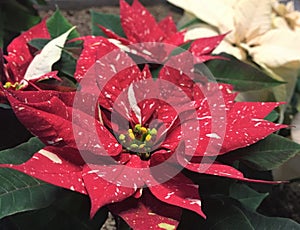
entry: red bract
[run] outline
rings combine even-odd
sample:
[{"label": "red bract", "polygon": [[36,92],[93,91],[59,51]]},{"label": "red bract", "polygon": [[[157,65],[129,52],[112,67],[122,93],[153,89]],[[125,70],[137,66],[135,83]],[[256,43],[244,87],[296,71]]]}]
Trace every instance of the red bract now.
[{"label": "red bract", "polygon": [[46,20],[44,20],[38,24],[27,31],[22,33],[21,35],[16,38],[9,44],[7,48],[8,54],[5,58],[7,62],[6,67],[7,75],[5,81],[13,83],[18,83],[22,80],[29,65],[34,58],[34,54],[32,54],[31,49],[28,43],[33,39],[50,39],[50,35],[47,29]]},{"label": "red bract", "polygon": [[[108,37],[118,40],[122,44],[120,47],[131,53],[142,57],[149,61],[156,62],[164,62],[174,49],[181,45],[185,44],[188,41],[184,41],[185,31],[177,31],[176,25],[171,17],[167,17],[158,23],[148,10],[140,4],[139,0],[134,0],[131,7],[125,0],[120,0],[120,17],[123,30],[127,38],[124,38],[116,34],[112,31],[100,25],[99,26]],[[210,38],[204,38],[198,39],[193,44],[189,50],[195,55],[195,62],[203,62],[217,57],[210,55],[213,49],[221,42],[225,35],[223,35]],[[127,49],[123,46],[130,46]]]},{"label": "red bract", "polygon": [[[2,165],[2,167],[9,167],[56,185],[89,195],[91,202],[91,217],[102,206],[107,205],[113,214],[121,216],[133,229],[151,229],[176,228],[183,209],[189,209],[204,217],[197,185],[180,171],[184,168],[196,172],[248,181],[255,181],[244,177],[242,173],[230,166],[214,161],[216,157],[232,150],[252,144],[285,126],[266,121],[262,119],[280,103],[234,102],[235,94],[231,92],[231,86],[217,83],[196,83],[197,75],[191,71],[193,67],[193,56],[184,53],[170,59],[161,70],[157,79],[154,81],[147,65],[141,70],[128,56],[106,40],[89,37],[85,39],[84,49],[78,63],[76,78],[80,81],[80,91],[69,93],[46,91],[31,92],[7,91],[6,95],[19,120],[35,135],[45,143],[46,147],[38,152],[26,163],[19,165]],[[96,64],[86,59],[87,55]]]}]

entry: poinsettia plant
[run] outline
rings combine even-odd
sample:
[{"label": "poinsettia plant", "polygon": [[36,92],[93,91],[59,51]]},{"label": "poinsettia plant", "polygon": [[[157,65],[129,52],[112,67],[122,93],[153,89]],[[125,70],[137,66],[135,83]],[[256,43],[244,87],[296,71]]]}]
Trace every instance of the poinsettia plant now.
[{"label": "poinsettia plant", "polygon": [[[238,90],[247,90],[252,87],[270,88],[283,83],[274,80],[256,68],[225,55],[211,55],[227,34],[191,40],[184,40],[185,30],[179,32],[171,18],[167,18],[158,23],[145,7],[135,0],[132,5],[120,0],[120,15],[110,15],[93,12],[94,34],[80,37],[73,26],[57,11],[53,15],[15,38],[7,48],[9,54],[2,56],[1,81],[1,110],[10,112],[14,122],[19,122],[18,132],[25,133],[22,141],[2,147],[0,154],[1,207],[0,216],[0,226],[27,229],[55,228],[66,229],[99,229],[107,218],[108,211],[115,217],[118,228],[148,229],[233,228],[238,224],[243,228],[256,229],[258,223],[267,228],[274,225],[298,228],[298,224],[290,219],[266,217],[256,211],[269,191],[260,187],[264,184],[268,189],[285,181],[273,181],[268,171],[274,169],[299,152],[300,145],[274,133],[289,126],[277,123],[276,110],[283,102],[239,102],[235,100]],[[239,83],[254,74],[254,86]],[[208,63],[214,59],[228,64],[228,68],[214,63]],[[212,73],[222,73],[214,80]],[[257,174],[253,171],[264,171]]]}]

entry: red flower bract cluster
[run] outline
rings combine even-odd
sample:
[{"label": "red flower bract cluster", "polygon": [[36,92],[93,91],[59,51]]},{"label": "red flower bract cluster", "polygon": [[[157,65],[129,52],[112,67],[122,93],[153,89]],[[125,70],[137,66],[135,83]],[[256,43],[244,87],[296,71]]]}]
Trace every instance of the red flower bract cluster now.
[{"label": "red flower bract cluster", "polygon": [[[121,217],[134,229],[168,229],[177,227],[183,209],[189,209],[204,217],[201,206],[201,199],[198,192],[199,186],[181,172],[183,168],[195,172],[248,181],[255,181],[244,177],[242,173],[233,167],[219,162],[217,157],[232,150],[250,145],[285,126],[267,121],[263,118],[281,103],[234,102],[235,96],[230,85],[220,84],[213,82],[196,83],[199,76],[194,71],[195,52],[185,52],[167,59],[155,80],[146,63],[140,69],[128,55],[104,37],[87,36],[79,39],[84,41],[84,47],[78,60],[74,77],[79,82],[80,86],[77,92],[61,92],[49,90],[29,91],[2,89],[17,117],[32,133],[45,143],[45,147],[39,151],[28,161],[20,165],[2,165],[22,172],[55,185],[88,195],[91,201],[91,217],[106,204],[112,213]],[[144,24],[136,24],[140,29],[130,28],[129,17],[139,22],[139,15],[150,16],[136,0],[131,8],[121,0],[121,13],[124,30],[130,42],[140,42],[139,35],[145,31]],[[154,32],[149,34],[160,36],[146,41],[172,41],[174,36],[183,36],[177,32],[169,18],[154,26]],[[220,36],[199,41],[192,45],[199,55],[208,55],[220,40]],[[16,79],[22,79],[18,73]]]},{"label": "red flower bract cluster", "polygon": [[[120,43],[113,42],[131,54],[137,55],[151,62],[161,62],[165,61],[175,47],[180,46],[188,42],[184,40],[185,31],[177,31],[176,25],[171,17],[167,17],[158,23],[148,10],[140,4],[138,0],[134,0],[131,7],[125,0],[120,0],[120,14],[121,24],[124,32],[127,37],[127,39],[118,35],[101,25],[98,25],[106,35],[110,38],[118,40]],[[206,38],[199,39],[190,46],[189,51],[194,54],[195,62],[203,62],[217,57],[209,55],[223,39],[225,35],[219,35],[208,39]]]}]

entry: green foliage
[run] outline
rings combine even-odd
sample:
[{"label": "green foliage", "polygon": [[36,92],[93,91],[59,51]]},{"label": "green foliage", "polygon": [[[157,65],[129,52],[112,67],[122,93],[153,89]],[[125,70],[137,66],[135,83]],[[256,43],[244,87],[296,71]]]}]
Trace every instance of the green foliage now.
[{"label": "green foliage", "polygon": [[252,227],[256,230],[263,229],[268,229],[285,230],[289,229],[290,230],[298,230],[300,229],[300,225],[294,221],[290,219],[277,217],[268,217],[260,214],[256,212],[252,212],[245,210],[244,209],[244,213],[246,216],[251,222]]},{"label": "green foliage", "polygon": [[[15,226],[17,229],[28,230],[38,230],[42,229],[49,230],[55,229],[60,230],[70,229],[75,230],[97,230],[101,228],[105,221],[107,217],[108,212],[107,208],[103,208],[99,210],[93,219],[90,219],[89,214],[90,205],[89,203],[89,199],[87,196],[77,193],[69,191],[64,190],[59,193],[59,198],[49,206],[45,208],[28,212],[22,213],[9,217],[4,220],[6,225],[10,224]],[[1,227],[1,221],[0,223],[0,229]]]},{"label": "green foliage", "polygon": [[33,47],[39,50],[40,50],[51,40],[47,39],[33,39],[29,41],[28,44]]},{"label": "green foliage", "polygon": [[183,52],[184,52],[190,48],[192,42],[188,42],[180,46],[172,51],[171,56],[175,56]]},{"label": "green foliage", "polygon": [[20,212],[31,210],[39,209],[47,206],[53,202],[56,196],[56,194],[59,188],[40,181],[24,174],[11,169],[0,168],[0,218]]},{"label": "green foliage", "polygon": [[270,122],[275,122],[279,117],[279,113],[274,110],[269,114],[269,115],[265,117],[265,120],[272,121]]},{"label": "green foliage", "polygon": [[101,25],[112,31],[122,37],[125,37],[125,35],[122,28],[119,15],[105,14],[106,13],[96,12],[92,10],[91,9],[92,27],[92,35],[106,36],[98,26],[99,25]]},{"label": "green foliage", "polygon": [[[57,37],[73,27],[73,25],[63,16],[59,10],[56,10],[54,14],[47,20],[47,27],[52,39]],[[80,36],[78,32],[75,30],[73,30],[69,36],[69,39],[75,38]]]},{"label": "green foliage", "polygon": [[205,226],[203,229],[213,230],[217,230],[234,229],[238,226],[239,229],[248,230],[254,230],[249,220],[244,214],[238,207],[232,204],[226,203],[225,205],[223,202],[217,201],[215,202],[211,202],[207,209],[207,213],[208,217],[204,225]]},{"label": "green foliage", "polygon": [[243,184],[236,183],[231,185],[229,192],[230,197],[231,197],[237,200],[247,209],[251,211],[256,211],[256,210],[264,199],[268,196],[268,193],[259,193],[244,184]]},{"label": "green foliage", "polygon": [[40,17],[38,15],[36,10],[34,9],[33,4],[37,4],[44,3],[44,1],[39,1],[39,2],[28,0],[21,1],[13,0],[8,1],[1,1],[0,4],[0,47],[5,49],[8,43],[17,35],[21,32],[27,30],[31,27],[36,24],[40,21]]},{"label": "green foliage", "polygon": [[3,164],[20,164],[25,162],[30,159],[32,155],[44,147],[44,145],[38,138],[34,137],[27,141],[29,142],[23,143],[13,148],[7,149],[0,151],[0,163]]},{"label": "green foliage", "polygon": [[296,154],[300,152],[300,145],[288,139],[275,134],[272,134],[266,138],[252,145],[245,148],[238,149],[229,153],[222,157],[223,160],[232,160],[230,161],[239,160],[244,162],[248,165],[256,170],[266,171],[274,169],[278,167],[285,162],[296,155]]},{"label": "green foliage", "polygon": [[198,229],[216,230],[220,230],[243,229],[255,230],[260,229],[294,229],[292,230],[300,229],[300,225],[292,220],[286,218],[268,217],[262,215],[256,212],[248,210],[242,207],[237,204],[232,200],[225,197],[218,198],[208,199],[204,210],[207,215],[207,220],[202,222]]},{"label": "green foliage", "polygon": [[235,90],[243,92],[244,91],[257,90],[274,87],[280,85],[284,83],[276,80],[272,78],[257,68],[244,62],[240,61],[234,57],[228,54],[223,53],[220,55],[227,59],[225,60],[219,59],[211,60],[205,63],[217,81],[225,83],[233,84]]}]

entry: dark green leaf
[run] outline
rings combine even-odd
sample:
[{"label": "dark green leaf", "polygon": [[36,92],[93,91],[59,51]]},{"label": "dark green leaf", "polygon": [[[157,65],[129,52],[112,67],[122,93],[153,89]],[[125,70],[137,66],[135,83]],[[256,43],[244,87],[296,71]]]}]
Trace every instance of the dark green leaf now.
[{"label": "dark green leaf", "polygon": [[231,185],[229,193],[230,197],[231,197],[237,200],[247,209],[251,211],[255,211],[261,203],[268,195],[267,193],[259,193],[244,184],[243,184],[236,183]]},{"label": "dark green leaf", "polygon": [[7,222],[11,222],[20,229],[25,230],[41,230],[39,229],[52,230],[52,229],[61,230],[69,229],[76,230],[99,230],[106,220],[108,211],[106,207],[99,210],[93,219],[89,218],[90,205],[88,196],[85,196],[81,194],[64,190],[59,194],[59,198],[50,206],[41,210],[37,210],[19,214],[8,218]]},{"label": "dark green leaf", "polygon": [[220,55],[230,60],[221,60],[219,59],[211,60],[205,63],[217,81],[225,83],[233,84],[235,90],[240,91],[245,91],[256,90],[273,87],[280,85],[284,83],[276,80],[270,77],[266,74],[257,68],[253,66],[240,61],[234,57],[230,55],[223,53]]},{"label": "dark green leaf", "polygon": [[205,223],[205,220],[200,216],[194,212],[193,212],[189,210],[183,210],[181,218],[181,220],[178,226],[178,230],[195,229],[205,229],[201,227],[203,227]]},{"label": "dark green leaf", "polygon": [[23,126],[15,115],[12,109],[6,109],[0,108],[0,128],[1,126],[0,133],[1,138],[0,145],[0,151],[6,149],[14,147],[20,144],[28,141],[32,136],[32,134]]},{"label": "dark green leaf", "polygon": [[6,104],[0,103],[0,108],[5,109],[11,109],[11,106]]},{"label": "dark green leaf", "polygon": [[102,13],[91,10],[92,26],[92,33],[93,35],[102,36],[106,36],[98,26],[99,24],[103,26],[117,34],[122,37],[125,37],[125,35],[122,28],[119,15],[115,15]]},{"label": "dark green leaf", "polygon": [[53,70],[58,70],[65,75],[72,78],[74,77],[75,70],[76,68],[76,63],[77,63],[76,59],[72,56],[73,55],[65,50],[63,50],[60,60],[53,66]]},{"label": "dark green leaf", "polygon": [[13,148],[0,151],[0,163],[3,164],[20,164],[30,159],[32,155],[44,147],[44,145],[37,137],[33,137],[27,142],[19,145]]},{"label": "dark green leaf", "polygon": [[43,49],[43,47],[51,40],[47,39],[31,39],[33,40],[29,41],[29,45],[39,50]]},{"label": "dark green leaf", "polygon": [[55,199],[58,188],[54,186],[45,183],[26,175],[17,171],[10,169],[0,168],[0,218],[14,214],[20,212],[31,210],[39,209],[47,206],[51,204]]},{"label": "dark green leaf", "polygon": [[198,17],[197,19],[196,17],[192,19],[184,24],[185,25],[180,26],[179,30],[181,30],[185,28],[190,27],[193,25],[201,23],[203,23],[203,21],[201,21]]},{"label": "dark green leaf", "polygon": [[290,219],[287,218],[271,217],[264,216],[258,213],[254,213],[246,210],[244,210],[244,213],[251,222],[251,223],[254,228],[254,229],[261,230],[259,229],[274,230],[298,230],[300,229],[300,225],[294,221]]},{"label": "dark green leaf", "polygon": [[221,200],[211,200],[205,205],[204,210],[207,216],[207,218],[202,229],[211,230],[228,230],[237,229],[238,225],[238,229],[249,230],[253,230],[255,229],[251,224],[249,220],[246,215],[242,212],[242,210],[230,202],[224,202]]},{"label": "dark green leaf", "polygon": [[171,56],[174,56],[179,54],[189,49],[191,45],[192,42],[188,42],[180,46],[172,51]]},{"label": "dark green leaf", "polygon": [[279,117],[279,113],[274,110],[268,115],[268,116],[263,119],[273,122],[276,121]]},{"label": "dark green leaf", "polygon": [[15,0],[10,0],[12,1],[8,1],[3,4],[3,11],[5,14],[5,21],[4,25],[6,30],[10,31],[19,32],[23,30],[27,30],[28,29],[39,22],[40,21],[40,17],[36,15],[34,15],[32,11],[28,8],[27,8]]},{"label": "dark green leaf", "polygon": [[157,79],[162,68],[162,66],[158,66],[160,67],[153,69],[155,70],[151,70],[152,77],[155,79]]},{"label": "dark green leaf", "polygon": [[[69,23],[69,21],[61,14],[59,10],[56,10],[54,14],[47,20],[47,27],[49,32],[51,36],[51,38],[55,38],[59,36],[68,30],[73,27],[73,25]],[[70,34],[68,38],[71,39],[75,38],[80,36],[78,32],[75,30],[73,30]]]},{"label": "dark green leaf", "polygon": [[253,168],[257,170],[265,171],[274,169],[278,167],[289,159],[293,157],[300,152],[300,145],[288,139],[275,134],[272,134],[266,138],[248,147],[242,148],[231,152],[221,157],[225,160],[239,160],[244,161],[248,165]]}]

